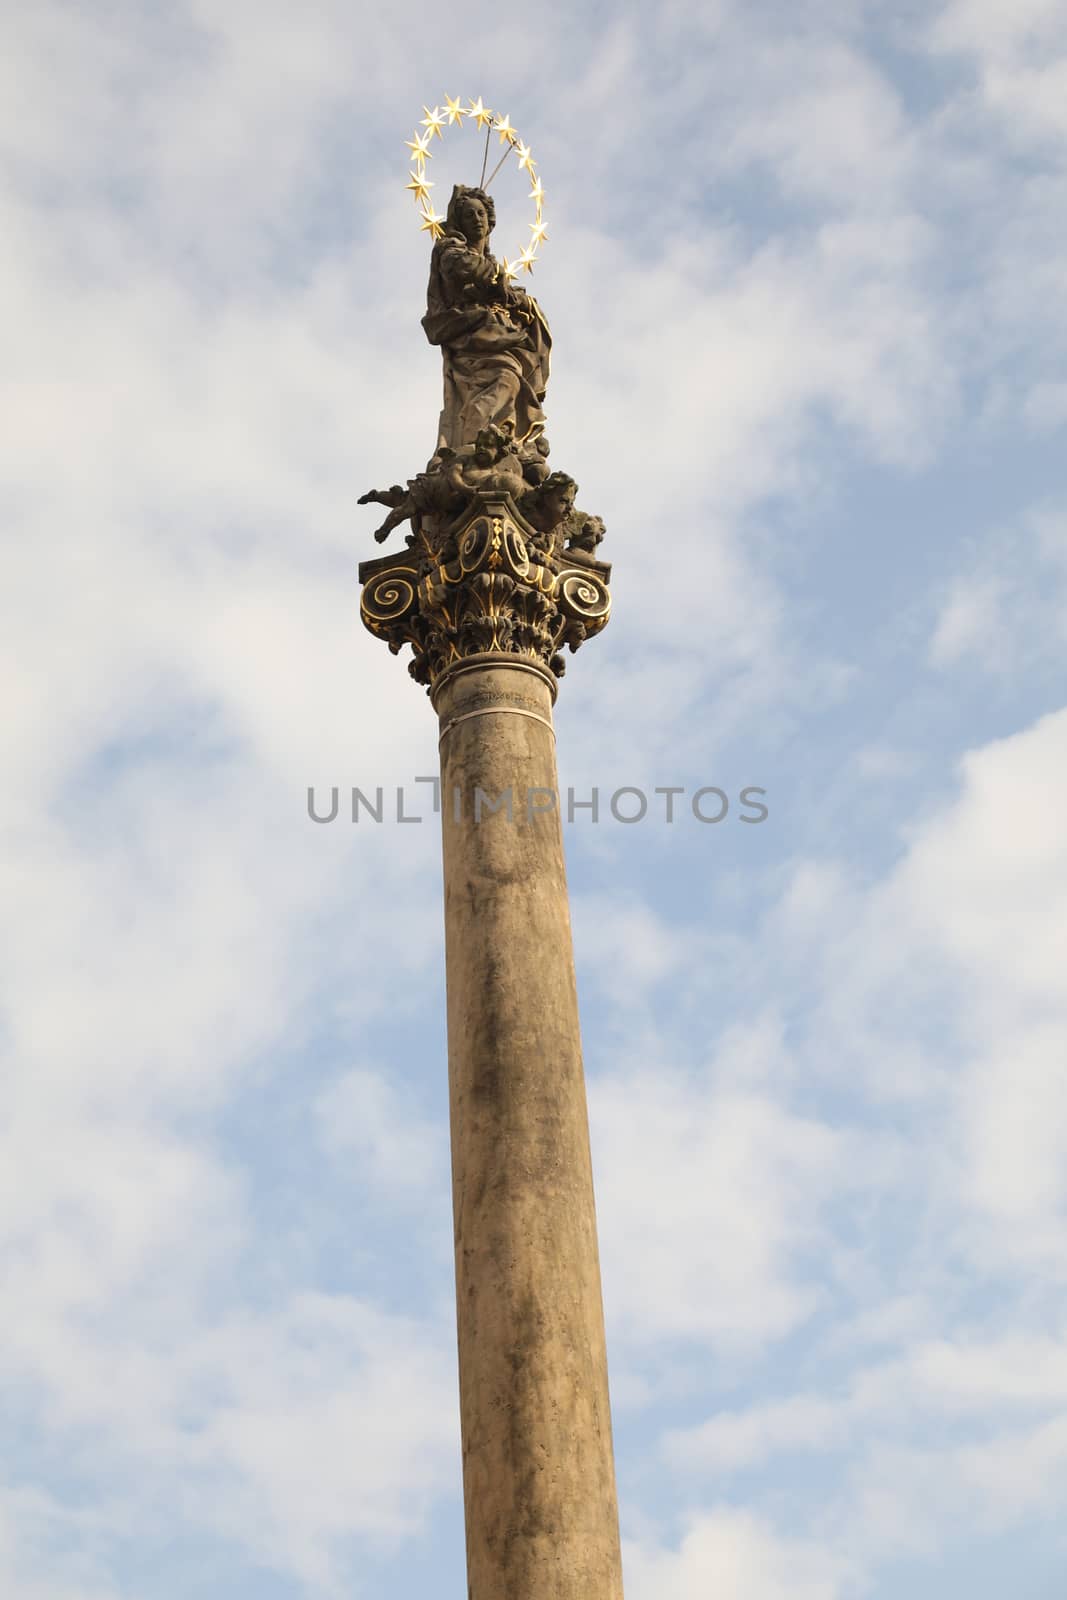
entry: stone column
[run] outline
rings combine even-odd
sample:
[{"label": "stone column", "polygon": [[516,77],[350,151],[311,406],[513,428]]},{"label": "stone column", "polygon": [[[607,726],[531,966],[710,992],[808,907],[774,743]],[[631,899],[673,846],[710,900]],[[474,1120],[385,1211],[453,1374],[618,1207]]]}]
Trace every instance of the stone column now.
[{"label": "stone column", "polygon": [[[459,1361],[469,1600],[622,1600],[622,1585],[601,1292],[585,1092],[560,817],[553,801],[558,793],[552,714],[556,677],[540,660],[492,652],[474,653],[441,671],[430,691],[440,719],[450,1098]],[[500,809],[474,811],[478,790]]]},{"label": "stone column", "polygon": [[[566,540],[546,509],[560,487],[546,480],[541,526],[534,526],[502,488],[474,490],[459,517],[422,513],[404,550],[359,565],[365,625],[395,653],[411,646],[410,673],[428,688],[440,720],[452,1163],[469,1600],[622,1600],[617,1512],[591,1165],[551,712],[566,649],[573,652],[603,629],[609,619],[611,568],[593,555],[597,531]],[[551,516],[570,516],[561,500]]]}]

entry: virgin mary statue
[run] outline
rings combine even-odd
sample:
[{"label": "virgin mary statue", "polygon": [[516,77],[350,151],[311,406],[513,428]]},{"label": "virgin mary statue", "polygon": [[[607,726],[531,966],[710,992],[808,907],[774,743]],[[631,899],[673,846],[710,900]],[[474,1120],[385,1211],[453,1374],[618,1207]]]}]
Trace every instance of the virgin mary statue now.
[{"label": "virgin mary statue", "polygon": [[550,332],[536,300],[509,282],[487,246],[495,222],[495,202],[482,189],[456,185],[448,207],[443,236],[434,244],[423,327],[429,342],[443,349],[444,393],[437,448],[470,445],[489,423],[504,428],[510,423],[516,444],[530,448],[546,426],[543,405],[549,374]]}]

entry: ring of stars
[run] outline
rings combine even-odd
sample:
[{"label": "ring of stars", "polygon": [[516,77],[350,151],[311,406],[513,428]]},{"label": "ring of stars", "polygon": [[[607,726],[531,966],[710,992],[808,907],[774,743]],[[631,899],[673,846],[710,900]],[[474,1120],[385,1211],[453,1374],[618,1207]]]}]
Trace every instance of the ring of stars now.
[{"label": "ring of stars", "polygon": [[406,141],[411,167],[405,188],[412,193],[418,212],[421,231],[427,231],[435,241],[443,236],[445,218],[435,212],[429,191],[436,185],[427,173],[427,164],[432,158],[433,138],[442,139],[444,127],[462,126],[465,120],[487,131],[487,143],[492,132],[498,133],[500,145],[507,147],[485,184],[489,182],[513,150],[517,153],[519,169],[526,172],[532,184],[529,197],[535,204],[535,218],[530,225],[531,239],[512,261],[503,256],[501,263],[505,278],[512,281],[521,271],[532,273],[540,246],[547,241],[546,225],[543,218],[544,191],[530,147],[521,140],[506,114],[500,115],[485,106],[481,97],[476,101],[469,99],[465,108],[460,97],[445,96],[443,107],[423,108],[424,114],[412,140]]}]

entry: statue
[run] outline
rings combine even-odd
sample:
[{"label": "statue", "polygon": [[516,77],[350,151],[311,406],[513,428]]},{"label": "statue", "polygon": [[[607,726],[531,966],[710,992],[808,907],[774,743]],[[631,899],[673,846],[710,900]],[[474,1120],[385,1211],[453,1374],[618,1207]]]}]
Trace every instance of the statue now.
[{"label": "statue", "polygon": [[604,538],[606,529],[604,519],[596,515],[592,515],[575,508],[568,519],[565,550],[568,555],[572,556],[577,552],[590,558],[595,558],[597,547]]},{"label": "statue", "polygon": [[[363,494],[358,503],[386,505],[388,514],[373,536],[380,544],[399,526],[409,522],[404,549],[360,564],[362,620],[393,652],[411,646],[409,669],[416,681],[431,686],[456,662],[485,652],[525,657],[558,678],[565,670],[564,655],[604,628],[610,613],[609,566],[598,558],[605,523],[575,506],[577,484],[567,473],[550,469],[544,403],[549,373],[550,333],[536,301],[512,282],[515,270],[497,263],[487,245],[497,217],[487,186],[455,186],[445,217],[436,217],[428,201],[425,171],[432,131],[409,142],[415,166],[407,187],[415,193],[421,224],[434,237],[423,332],[443,352],[443,401],[436,447],[425,468],[404,482]],[[542,184],[533,174],[529,148],[510,138],[534,184],[533,237],[516,261],[530,271],[544,233]],[[495,125],[503,140],[510,137],[505,120]]]},{"label": "statue", "polygon": [[522,448],[521,454],[524,476],[528,484],[536,486],[544,482],[550,471],[547,460],[550,450],[549,441],[543,432]]},{"label": "statue", "polygon": [[479,431],[473,444],[461,446],[453,450],[446,446],[438,451],[446,478],[466,499],[475,490],[480,489],[506,493],[516,498],[524,493],[527,482],[523,463],[515,446],[510,422],[501,426],[491,423]]},{"label": "statue", "polygon": [[573,478],[563,472],[551,472],[538,486],[528,489],[517,503],[519,510],[529,526],[542,536],[542,540],[551,548],[557,529],[566,524],[573,512],[577,486]]},{"label": "statue", "polygon": [[510,282],[488,248],[488,238],[495,224],[495,204],[482,188],[455,185],[446,215],[443,235],[433,247],[423,328],[430,343],[442,348],[444,375],[444,401],[439,424],[438,446],[457,449],[473,442],[486,424],[511,424],[517,445],[530,451],[545,425],[543,406],[549,374],[550,333],[536,300]]},{"label": "statue", "polygon": [[523,464],[514,445],[510,423],[505,428],[490,424],[479,432],[474,442],[456,449],[441,447],[424,472],[409,480],[406,489],[397,484],[386,490],[372,490],[360,497],[357,504],[379,503],[393,509],[374,535],[376,542],[383,542],[394,528],[410,519],[413,531],[408,540],[409,546],[421,531],[421,519],[424,514],[440,513],[454,515],[468,503],[473,492],[483,490],[508,494],[518,499],[529,487]]}]

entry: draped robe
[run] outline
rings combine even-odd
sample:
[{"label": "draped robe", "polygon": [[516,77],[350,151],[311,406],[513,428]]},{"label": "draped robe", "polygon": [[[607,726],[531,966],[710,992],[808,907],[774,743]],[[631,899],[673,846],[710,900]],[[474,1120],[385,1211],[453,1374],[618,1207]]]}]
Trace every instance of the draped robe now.
[{"label": "draped robe", "polygon": [[461,232],[450,230],[434,245],[423,327],[429,342],[442,348],[444,390],[437,445],[455,448],[474,442],[480,429],[491,423],[512,425],[516,444],[529,443],[543,431],[545,420],[543,405],[549,374],[550,330],[534,298],[508,284],[494,257],[473,247]]}]

